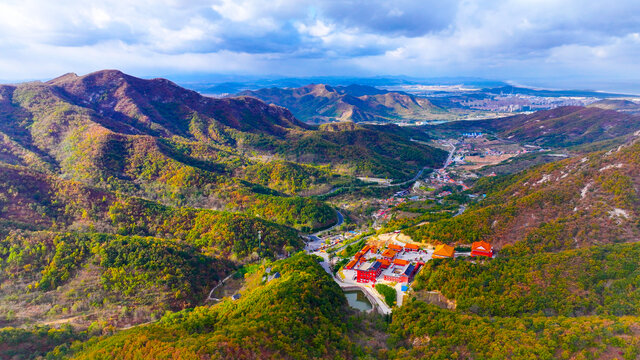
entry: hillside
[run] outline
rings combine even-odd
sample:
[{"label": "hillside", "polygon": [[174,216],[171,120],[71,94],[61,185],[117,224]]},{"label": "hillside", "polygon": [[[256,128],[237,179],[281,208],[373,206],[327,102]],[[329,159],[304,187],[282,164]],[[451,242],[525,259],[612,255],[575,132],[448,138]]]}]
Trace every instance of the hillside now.
[{"label": "hillside", "polygon": [[[313,165],[328,165],[352,175],[400,177],[408,176],[424,166],[438,166],[445,156],[437,149],[409,142],[408,138],[385,133],[386,128],[352,129],[351,135],[364,133],[354,145],[349,136],[340,137],[305,125],[285,109],[247,97],[220,99],[207,98],[163,79],[145,80],[132,77],[117,71],[102,71],[82,76],[69,74],[45,83],[30,83],[0,87],[0,116],[5,120],[0,123],[0,161],[59,174],[64,177],[181,205],[188,203],[199,206],[215,197],[221,197],[208,189],[219,188],[228,183],[230,177],[243,176],[243,168],[248,165],[260,166],[264,159],[288,159]],[[405,160],[402,153],[393,153],[397,147],[413,147],[416,155]],[[338,150],[346,147],[351,150],[348,157]],[[323,187],[320,183],[307,183],[308,187]],[[376,164],[371,166],[363,166],[355,161]],[[378,141],[391,145],[380,147]],[[317,149],[328,149],[319,155]],[[349,181],[339,178],[331,181]]]},{"label": "hillside", "polygon": [[335,121],[378,122],[432,120],[447,112],[432,104],[429,100],[404,93],[381,90],[374,87],[361,85],[337,86],[331,86],[323,84],[312,84],[297,88],[272,88],[241,92],[240,95],[258,98],[268,103],[286,107],[298,118],[309,123],[323,123]]},{"label": "hillside", "polygon": [[519,115],[495,119],[472,121],[461,121],[435,126],[435,129],[461,132],[478,131],[491,133],[506,139],[547,147],[568,147],[615,139],[629,134],[640,129],[640,117],[632,115],[598,107],[577,107],[571,106],[536,112],[531,114]]},{"label": "hillside", "polygon": [[[385,321],[380,317],[348,315],[344,295],[312,257],[299,254],[289,259],[272,263],[271,270],[280,272],[282,276],[269,282],[262,280],[265,268],[261,267],[247,279],[255,284],[234,301],[227,299],[215,306],[204,306],[165,315],[160,321],[88,340],[69,331],[48,332],[48,339],[41,329],[30,332],[13,330],[2,333],[10,348],[18,335],[35,339],[44,348],[53,348],[47,343],[64,344],[48,354],[46,358],[101,359],[124,358],[249,359],[279,358],[292,359],[322,358],[365,359],[430,359],[434,358],[477,359],[493,358],[518,359],[528,356],[535,358],[615,358],[634,359],[638,354],[639,335],[638,316],[546,316],[540,313],[515,316],[482,316],[474,313],[479,308],[444,310],[412,298],[395,310],[392,319]],[[468,276],[469,268],[481,266],[460,259],[453,261],[440,261],[422,276],[434,273],[444,279],[439,268],[458,266],[463,272],[452,276]],[[622,267],[628,275],[634,269],[627,269],[636,253],[630,253],[622,264],[615,264],[615,251],[625,249],[608,249],[613,251],[603,259],[610,269],[604,269],[614,277]],[[496,270],[506,268],[503,262],[486,264],[487,269],[475,270],[472,275],[490,277]],[[366,327],[379,329],[374,336],[387,343],[362,342],[371,340],[372,334],[366,332]],[[478,277],[477,282],[477,294],[486,280]],[[613,284],[612,288],[624,289],[625,281]],[[542,304],[553,305],[555,300],[543,298]],[[75,338],[81,340],[68,345]]]},{"label": "hillside", "polygon": [[633,285],[637,280],[640,265],[637,261],[640,251],[640,243],[627,243],[596,246],[553,253],[540,252],[529,256],[502,256],[491,261],[469,261],[463,258],[453,262],[441,261],[429,262],[416,280],[415,290],[438,290],[449,299],[455,299],[457,310],[485,316],[513,316],[542,313],[546,316],[573,316],[598,315],[623,316],[627,315],[640,316],[640,298],[637,287]]},{"label": "hillside", "polygon": [[[210,99],[162,79],[143,80],[115,71],[103,71],[82,76],[68,74],[50,81],[0,86],[0,326],[18,326],[71,324],[97,333],[150,321],[170,310],[179,310],[203,304],[209,290],[236,269],[259,259],[280,257],[303,247],[299,234],[336,223],[336,212],[331,206],[308,195],[325,192],[336,186],[359,184],[355,174],[402,179],[413,176],[421,167],[440,166],[447,153],[415,142],[410,139],[429,140],[423,132],[392,126],[356,126],[312,127],[297,120],[288,110],[250,98]],[[42,339],[48,345],[54,339]]]},{"label": "hillside", "polygon": [[589,105],[589,107],[594,107],[622,112],[630,113],[635,114],[640,113],[640,104],[630,100],[605,99],[604,100],[600,100]]},{"label": "hillside", "polygon": [[[126,196],[14,166],[0,165],[0,326],[15,326],[33,323],[71,323],[84,328],[90,325],[118,327],[148,321],[170,309],[177,310],[200,304],[214,285],[236,268],[259,257],[273,258],[288,251],[302,248],[302,241],[294,229],[242,214],[182,207],[174,208],[138,198]],[[305,212],[294,207],[279,211],[285,214]],[[316,212],[323,208],[319,206],[309,209]],[[317,214],[306,215],[314,219]]]},{"label": "hillside", "polygon": [[640,236],[638,224],[640,213],[640,142],[635,134],[635,140],[606,152],[602,151],[539,166],[517,174],[480,180],[473,191],[482,194],[486,194],[486,198],[473,205],[460,216],[413,227],[405,231],[416,239],[454,243],[468,243],[480,239],[485,239],[503,250],[505,254],[528,254],[544,251],[555,251],[599,244],[634,241]]},{"label": "hillside", "polygon": [[346,335],[346,330],[341,324],[347,319],[343,312],[346,305],[346,300],[340,289],[312,257],[301,254],[275,264],[271,270],[281,272],[281,278],[262,284],[247,292],[237,301],[226,300],[214,306],[197,307],[193,309],[165,316],[159,322],[124,331],[110,337],[96,338],[86,343],[75,345],[71,355],[73,359],[162,358],[177,356],[187,359],[248,359],[271,358],[301,359],[316,358],[352,358],[356,347]]}]

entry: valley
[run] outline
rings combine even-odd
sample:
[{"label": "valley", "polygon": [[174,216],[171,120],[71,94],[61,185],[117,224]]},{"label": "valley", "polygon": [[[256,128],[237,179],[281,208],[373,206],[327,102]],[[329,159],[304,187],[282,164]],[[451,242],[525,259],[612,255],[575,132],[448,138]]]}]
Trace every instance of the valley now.
[{"label": "valley", "polygon": [[[116,71],[102,71],[82,76],[68,74],[50,81],[0,86],[0,340],[0,359],[71,358],[292,358],[520,358],[514,354],[536,354],[543,358],[589,358],[618,353],[631,360],[638,356],[638,250],[640,202],[639,142],[640,118],[625,105],[610,101],[599,106],[566,106],[507,117],[414,126],[350,121],[313,124],[303,122],[285,108],[243,95],[219,99],[206,97],[163,79],[144,80]],[[329,92],[340,103],[364,96],[381,100],[388,92],[366,87],[309,87],[295,92]],[[496,339],[491,355],[483,345],[483,333]],[[425,108],[429,103],[405,97]],[[282,97],[290,91],[270,90]]]}]

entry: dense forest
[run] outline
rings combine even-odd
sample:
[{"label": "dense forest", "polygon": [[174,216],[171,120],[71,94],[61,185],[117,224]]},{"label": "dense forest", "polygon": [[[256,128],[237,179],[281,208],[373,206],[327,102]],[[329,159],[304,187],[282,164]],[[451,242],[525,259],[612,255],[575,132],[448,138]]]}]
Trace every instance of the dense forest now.
[{"label": "dense forest", "polygon": [[607,317],[603,316],[567,317],[526,316],[516,317],[485,317],[444,310],[420,301],[412,301],[394,312],[393,320],[389,327],[389,341],[391,349],[385,353],[389,359],[598,359],[613,358],[631,360],[636,359],[639,354],[640,343],[638,323],[640,319],[636,317]]},{"label": "dense forest", "polygon": [[487,261],[472,261],[462,258],[453,261],[439,260],[429,261],[417,277],[414,289],[419,290],[437,290],[450,299],[455,299],[458,310],[482,315],[505,316],[516,316],[524,314],[538,314],[552,316],[614,315],[618,316],[629,315],[638,316],[640,307],[640,265],[637,260],[640,255],[640,244],[631,243],[591,247],[554,253],[539,253],[534,255],[501,257]]},{"label": "dense forest", "polygon": [[465,213],[459,216],[408,228],[404,232],[417,240],[428,242],[469,243],[479,240],[486,240],[498,247],[504,247],[505,254],[531,254],[543,251],[553,251],[597,244],[636,240],[640,233],[637,221],[640,210],[640,180],[638,176],[640,167],[640,141],[633,141],[609,151],[601,151],[538,166],[524,172],[492,178],[481,179],[473,189],[474,193],[487,195],[472,204]]},{"label": "dense forest", "polygon": [[164,316],[159,322],[124,331],[112,336],[97,338],[75,346],[69,351],[73,359],[103,359],[144,357],[153,358],[200,359],[204,356],[213,359],[229,359],[281,358],[296,359],[323,358],[352,358],[356,352],[356,348],[346,335],[346,328],[344,310],[346,300],[340,289],[312,257],[300,254],[274,264],[271,270],[280,272],[281,278],[267,282],[244,294],[236,302],[228,299],[217,305],[209,307],[198,307]]}]

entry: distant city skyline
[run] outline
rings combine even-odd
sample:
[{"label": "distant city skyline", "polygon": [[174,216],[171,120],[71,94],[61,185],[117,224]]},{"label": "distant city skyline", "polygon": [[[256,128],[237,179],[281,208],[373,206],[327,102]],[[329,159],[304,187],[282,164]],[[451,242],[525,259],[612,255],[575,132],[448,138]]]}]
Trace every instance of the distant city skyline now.
[{"label": "distant city skyline", "polygon": [[640,94],[640,1],[495,1],[473,0],[433,1],[377,1],[235,0],[197,1],[175,0],[133,2],[118,0],[83,2],[77,0],[45,1],[28,0],[0,2],[0,79],[5,82],[52,78],[68,72],[83,74],[102,69],[118,69],[136,76],[188,79],[242,76],[271,77],[349,76],[362,77],[403,75],[419,78],[448,77],[475,77],[540,87],[579,88]]}]

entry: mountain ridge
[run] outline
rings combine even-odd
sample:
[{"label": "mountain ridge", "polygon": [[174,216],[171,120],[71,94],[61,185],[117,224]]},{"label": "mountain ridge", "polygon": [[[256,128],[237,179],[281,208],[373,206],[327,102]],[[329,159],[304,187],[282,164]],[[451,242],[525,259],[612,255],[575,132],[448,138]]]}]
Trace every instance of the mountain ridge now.
[{"label": "mountain ridge", "polygon": [[565,106],[549,110],[544,110],[529,114],[524,114],[495,119],[468,121],[458,121],[434,126],[438,129],[453,130],[460,132],[471,132],[475,131],[490,132],[506,139],[548,147],[568,147],[601,141],[610,140],[630,134],[640,129],[640,116],[618,112],[613,110],[593,107]]},{"label": "mountain ridge", "polygon": [[447,112],[434,105],[425,98],[420,98],[406,93],[388,91],[365,85],[331,86],[324,84],[311,84],[296,88],[270,88],[242,91],[239,95],[255,97],[264,101],[289,108],[294,114],[305,122],[320,123],[335,121],[376,122],[389,122],[401,120],[412,120],[428,118],[434,114],[439,114]]}]

